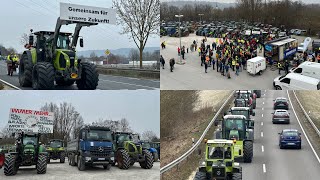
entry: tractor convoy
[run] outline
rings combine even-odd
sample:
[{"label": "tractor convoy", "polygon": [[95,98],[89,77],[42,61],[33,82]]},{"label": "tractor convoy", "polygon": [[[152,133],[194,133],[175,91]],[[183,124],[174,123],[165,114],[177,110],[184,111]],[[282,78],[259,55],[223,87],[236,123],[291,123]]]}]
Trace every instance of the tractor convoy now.
[{"label": "tractor convoy", "polygon": [[214,134],[214,140],[205,140],[206,145],[205,154],[205,158],[200,163],[199,169],[194,178],[194,180],[224,179],[233,180],[242,180],[242,168],[238,162],[251,163],[253,158],[254,127],[254,121],[250,116],[255,116],[255,112],[252,110],[256,108],[256,98],[261,98],[261,92],[256,90],[254,91],[244,91],[240,90],[235,92],[234,97],[234,107],[232,107],[226,112],[221,120],[215,120],[214,125],[218,127]]}]

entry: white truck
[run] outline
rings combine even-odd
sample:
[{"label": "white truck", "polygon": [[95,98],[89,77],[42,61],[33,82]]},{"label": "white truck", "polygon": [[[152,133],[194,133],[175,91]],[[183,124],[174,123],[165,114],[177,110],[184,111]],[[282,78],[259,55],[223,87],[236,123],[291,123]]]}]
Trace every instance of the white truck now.
[{"label": "white truck", "polygon": [[302,75],[307,76],[318,79],[320,80],[320,63],[306,61],[306,62],[301,63],[298,67],[294,68],[292,68],[289,72]]},{"label": "white truck", "polygon": [[264,57],[258,56],[248,60],[247,63],[247,72],[250,74],[254,75],[259,74],[261,75],[262,73],[266,68],[266,58]]}]

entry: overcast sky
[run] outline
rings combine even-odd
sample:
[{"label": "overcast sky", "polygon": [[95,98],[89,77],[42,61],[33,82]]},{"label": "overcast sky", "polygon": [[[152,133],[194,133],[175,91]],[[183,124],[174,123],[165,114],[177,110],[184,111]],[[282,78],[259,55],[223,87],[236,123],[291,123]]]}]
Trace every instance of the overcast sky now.
[{"label": "overcast sky", "polygon": [[[1,19],[0,38],[0,44],[14,48],[21,52],[26,49],[20,43],[20,38],[23,33],[30,33],[30,29],[34,29],[34,31],[45,30],[54,31],[57,19],[60,13],[59,3],[61,2],[84,5],[108,8],[112,8],[112,0],[35,0],[1,0],[1,6],[0,15]],[[130,48],[137,48],[133,40],[129,40],[129,35],[120,35],[121,27],[116,25],[100,24],[96,26],[83,27],[80,34],[84,39],[84,48],[78,49],[79,50],[102,50],[107,49]],[[160,36],[154,36],[148,39],[147,47],[155,47],[159,46]],[[70,25],[68,26],[63,26],[61,31],[73,32],[75,25]]]},{"label": "overcast sky", "polygon": [[8,121],[10,108],[17,108],[35,110],[39,110],[45,103],[49,102],[57,103],[66,102],[71,103],[84,119],[84,123],[89,123],[100,119],[101,118],[105,119],[120,120],[121,118],[125,118],[129,121],[130,125],[135,132],[141,133],[147,130],[152,130],[160,137],[160,112],[159,91],[138,91],[140,90],[132,91],[109,91],[1,91],[0,96],[0,128],[2,128],[6,125]]},{"label": "overcast sky", "polygon": [[[238,0],[160,0],[161,2],[170,1],[209,1],[213,2],[228,3],[234,3]],[[318,0],[300,0],[304,3],[319,3],[320,1]],[[296,1],[298,0],[294,0],[292,1]],[[274,1],[276,0],[271,0]],[[268,1],[270,0],[266,0]],[[264,0],[263,1],[264,3]]]}]

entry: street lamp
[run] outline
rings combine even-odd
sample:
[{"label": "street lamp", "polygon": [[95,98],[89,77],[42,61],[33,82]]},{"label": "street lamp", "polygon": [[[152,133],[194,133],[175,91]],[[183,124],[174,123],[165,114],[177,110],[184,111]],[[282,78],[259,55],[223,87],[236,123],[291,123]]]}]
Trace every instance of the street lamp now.
[{"label": "street lamp", "polygon": [[181,42],[181,27],[180,18],[184,16],[179,14],[181,13],[178,14],[180,15],[175,15],[175,17],[179,18],[179,32],[180,46],[180,51],[179,62],[177,64],[185,64],[183,63],[182,63],[181,56],[181,49],[182,51]]},{"label": "street lamp", "polygon": [[204,14],[198,14],[200,17],[200,24],[203,24],[201,23],[202,19],[201,21],[201,16],[204,16]]}]

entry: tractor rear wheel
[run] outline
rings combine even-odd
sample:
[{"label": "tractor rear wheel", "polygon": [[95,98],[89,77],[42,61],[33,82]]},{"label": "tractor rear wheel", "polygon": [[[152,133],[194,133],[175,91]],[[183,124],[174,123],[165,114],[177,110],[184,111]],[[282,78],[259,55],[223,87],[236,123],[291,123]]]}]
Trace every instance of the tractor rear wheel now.
[{"label": "tractor rear wheel", "polygon": [[20,86],[25,87],[31,87],[32,85],[32,71],[33,67],[32,60],[28,58],[29,57],[25,54],[23,54],[20,61],[19,68],[19,82]]},{"label": "tractor rear wheel", "polygon": [[81,63],[81,79],[76,82],[79,90],[95,90],[98,85],[99,77],[99,75],[94,64],[86,63]]},{"label": "tractor rear wheel", "polygon": [[37,174],[45,174],[47,169],[47,156],[43,154],[40,154],[38,157],[38,159],[36,167],[37,170]]},{"label": "tractor rear wheel", "polygon": [[4,167],[4,174],[7,176],[11,176],[16,174],[17,173],[17,169],[15,163],[15,156],[10,155],[5,158]]},{"label": "tractor rear wheel", "polygon": [[242,180],[242,174],[240,173],[233,173],[232,176],[232,180]]},{"label": "tractor rear wheel", "polygon": [[38,62],[34,67],[32,73],[32,86],[34,90],[50,90],[54,88],[54,84],[55,72],[54,68],[52,64],[47,62]]},{"label": "tractor rear wheel", "polygon": [[121,150],[123,149],[119,150],[118,149],[116,156],[117,156],[116,158],[118,166],[121,169],[128,169],[130,166],[130,159],[129,155],[126,150]]},{"label": "tractor rear wheel", "polygon": [[65,154],[66,153],[62,152],[60,154],[60,163],[64,163],[65,161]]},{"label": "tractor rear wheel", "polygon": [[157,162],[159,160],[158,153],[154,152],[153,155],[154,162]]},{"label": "tractor rear wheel", "polygon": [[252,162],[253,152],[253,145],[252,141],[245,141],[243,145],[243,159],[245,163],[250,163]]},{"label": "tractor rear wheel", "polygon": [[196,174],[194,178],[194,180],[206,180],[207,179],[206,174],[205,172],[196,172]]},{"label": "tractor rear wheel", "polygon": [[80,171],[84,171],[85,169],[85,162],[83,157],[81,156],[79,156],[77,160],[77,164],[78,168]]},{"label": "tractor rear wheel", "polygon": [[143,154],[145,155],[145,161],[141,162],[140,163],[141,168],[147,169],[151,169],[153,166],[153,158],[152,154],[148,151],[147,150],[143,150]]}]

